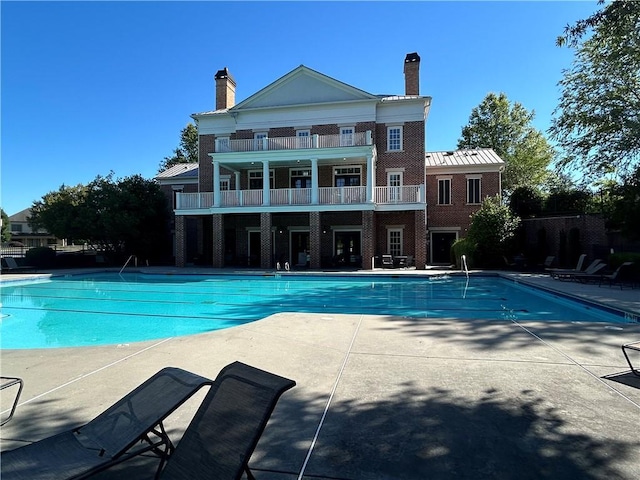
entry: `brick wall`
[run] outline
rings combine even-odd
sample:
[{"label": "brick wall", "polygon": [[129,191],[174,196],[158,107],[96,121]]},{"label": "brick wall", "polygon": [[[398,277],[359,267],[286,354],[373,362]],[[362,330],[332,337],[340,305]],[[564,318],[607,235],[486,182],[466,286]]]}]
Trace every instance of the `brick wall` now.
[{"label": "brick wall", "polygon": [[418,122],[405,122],[403,126],[403,151],[399,152],[387,152],[387,124],[377,124],[375,134],[377,154],[376,185],[382,186],[387,184],[387,174],[386,169],[391,168],[404,168],[403,181],[404,185],[420,185],[424,183],[425,166],[425,142],[424,121]]},{"label": "brick wall", "polygon": [[176,264],[177,267],[184,267],[186,262],[185,261],[186,246],[185,243],[185,217],[180,215],[175,217],[175,232]]},{"label": "brick wall", "polygon": [[211,228],[212,236],[212,266],[215,268],[220,268],[224,266],[224,219],[222,214],[212,214],[212,224]]},{"label": "brick wall", "polygon": [[213,183],[213,170],[211,158],[208,154],[214,152],[215,146],[215,135],[199,135],[199,183],[200,191],[205,192],[211,192]]},{"label": "brick wall", "polygon": [[267,269],[272,267],[272,236],[271,232],[272,226],[272,218],[271,213],[264,212],[260,214],[261,240],[261,268],[265,268]]},{"label": "brick wall", "polygon": [[[467,204],[467,174],[437,175],[430,174],[427,170],[426,182],[427,210],[427,219],[428,227],[460,227],[460,237],[464,237],[470,224],[470,215],[479,209],[481,205],[473,204]],[[481,192],[482,198],[499,194],[499,172],[482,173],[481,186]],[[451,205],[438,205],[438,177],[451,177]]]}]

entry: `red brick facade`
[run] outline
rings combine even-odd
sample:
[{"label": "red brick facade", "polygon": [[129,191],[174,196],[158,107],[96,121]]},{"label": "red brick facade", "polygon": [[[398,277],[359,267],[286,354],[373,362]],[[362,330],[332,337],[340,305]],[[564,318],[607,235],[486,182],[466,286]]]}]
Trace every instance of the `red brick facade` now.
[{"label": "red brick facade", "polygon": [[[437,175],[428,174],[425,158],[425,124],[430,98],[419,96],[419,56],[410,53],[405,62],[406,94],[412,97],[367,97],[361,90],[356,95],[371,103],[371,110],[362,110],[359,103],[328,102],[327,107],[336,109],[335,122],[313,124],[299,120],[301,107],[278,106],[273,119],[253,110],[240,111],[240,117],[232,110],[200,114],[198,201],[217,201],[225,192],[215,193],[212,153],[222,179],[227,180],[229,190],[245,192],[261,189],[260,183],[250,182],[249,171],[263,171],[263,161],[269,161],[269,169],[274,172],[273,183],[269,188],[283,193],[293,187],[292,171],[317,171],[314,194],[319,196],[321,192],[364,192],[359,210],[350,205],[341,208],[344,199],[330,202],[325,206],[316,200],[308,209],[272,207],[269,200],[246,210],[228,209],[213,213],[220,204],[185,213],[190,219],[197,219],[197,241],[189,241],[191,229],[179,211],[176,217],[176,264],[185,265],[198,258],[216,267],[258,265],[262,268],[274,268],[277,262],[295,264],[307,253],[311,269],[343,265],[370,269],[372,258],[390,252],[390,231],[395,242],[400,238],[401,245],[394,243],[394,251],[414,257],[416,268],[423,269],[429,261],[429,228],[451,229],[463,235],[469,225],[469,216],[479,206],[466,204],[466,174],[452,174],[452,205],[437,205]],[[350,155],[348,151],[333,158],[326,147],[322,147],[322,158],[315,159],[312,150],[300,151],[298,160],[288,152],[281,158],[273,151],[240,152],[225,156],[228,151],[215,152],[216,135],[233,140],[250,140],[258,133],[265,133],[268,139],[295,137],[298,130],[307,130],[316,138],[340,135],[343,126],[353,126],[357,134],[371,138],[373,145],[359,145],[361,153]],[[403,187],[420,189],[418,200],[399,200],[407,205],[385,201],[378,205],[377,191],[391,196],[388,180],[390,175]],[[482,173],[482,196],[499,193],[500,173]],[[282,108],[291,108],[292,125],[272,126],[282,121]],[[388,148],[389,127],[395,133],[401,128],[402,138],[394,137],[393,149]],[[243,121],[245,126],[264,123],[265,127],[243,128]],[[225,81],[230,74],[226,70],[218,72]],[[361,190],[341,190],[343,186],[361,187]],[[361,121],[368,114],[378,120]],[[351,113],[360,120],[349,123]],[[252,114],[260,121],[246,121]],[[194,185],[184,189],[185,194],[194,189]],[[315,113],[324,119],[327,113]],[[310,188],[310,183],[303,183],[303,188]],[[215,127],[225,121],[223,129]]]}]

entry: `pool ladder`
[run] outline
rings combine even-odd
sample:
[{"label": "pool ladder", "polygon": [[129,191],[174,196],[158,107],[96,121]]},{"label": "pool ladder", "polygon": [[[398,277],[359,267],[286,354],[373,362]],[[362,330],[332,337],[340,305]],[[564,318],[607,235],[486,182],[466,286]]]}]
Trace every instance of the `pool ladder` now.
[{"label": "pool ladder", "polygon": [[462,255],[461,258],[461,268],[464,273],[465,273],[467,278],[469,277],[469,273],[467,264],[466,259],[466,255]]},{"label": "pool ladder", "polygon": [[127,266],[132,259],[135,259],[136,267],[137,265],[137,259],[136,255],[130,255],[129,257],[119,272],[120,275]]}]

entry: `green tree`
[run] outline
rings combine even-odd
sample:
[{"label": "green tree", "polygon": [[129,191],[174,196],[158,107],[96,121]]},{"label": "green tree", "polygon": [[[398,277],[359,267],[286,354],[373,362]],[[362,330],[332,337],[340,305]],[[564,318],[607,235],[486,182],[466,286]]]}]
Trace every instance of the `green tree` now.
[{"label": "green tree", "polygon": [[63,184],[59,190],[45,194],[41,200],[34,201],[31,207],[31,215],[28,220],[30,225],[33,229],[41,228],[52,234],[57,238],[66,239],[70,242],[86,240],[86,227],[81,212],[87,188],[81,185],[73,186],[67,186]]},{"label": "green tree", "polygon": [[173,155],[169,157],[165,157],[159,166],[159,173],[177,164],[186,163],[198,163],[198,133],[197,128],[194,123],[189,123],[181,131],[179,146],[175,149]]},{"label": "green tree", "polygon": [[543,195],[538,188],[527,186],[519,186],[514,190],[509,199],[509,206],[514,214],[522,218],[526,218],[536,216],[542,212],[544,199]]},{"label": "green tree", "polygon": [[9,217],[8,216],[3,209],[0,208],[1,225],[0,240],[2,243],[7,242],[11,240],[11,234]]},{"label": "green tree", "polygon": [[484,267],[498,266],[503,264],[502,257],[509,253],[518,228],[520,224],[520,218],[512,213],[511,209],[502,203],[499,196],[485,198],[483,202],[481,208],[472,214],[467,238],[476,245],[474,257],[479,266]]},{"label": "green tree", "polygon": [[640,239],[640,206],[640,165],[633,173],[626,176],[621,184],[616,185],[611,188],[610,195],[613,199],[608,212],[608,227],[613,228],[620,229],[624,236],[632,240],[636,240]]},{"label": "green tree", "polygon": [[617,0],[610,3],[590,17],[566,28],[564,36],[558,38],[557,44],[576,47],[575,57],[571,68],[563,71],[563,78],[559,83],[561,94],[549,131],[550,135],[566,153],[558,163],[559,168],[581,171],[585,176],[593,178],[615,171],[621,177],[633,171],[640,160],[640,1]]},{"label": "green tree", "polygon": [[169,214],[166,198],[157,183],[135,175],[115,181],[111,172],[107,177],[98,176],[86,186],[68,187],[63,185],[59,191],[46,194],[41,201],[33,202],[30,225],[45,228],[59,238],[81,239],[100,249],[127,254],[135,254],[142,258],[159,258],[167,253],[169,236],[167,229]]},{"label": "green tree", "polygon": [[472,110],[468,124],[462,129],[462,133],[457,145],[459,149],[492,148],[506,163],[503,175],[503,189],[506,197],[518,187],[524,185],[537,186],[543,183],[548,173],[547,168],[554,158],[555,152],[542,133],[534,128],[531,123],[534,118],[534,112],[528,112],[518,101],[512,104],[504,93],[489,93],[481,103]]}]

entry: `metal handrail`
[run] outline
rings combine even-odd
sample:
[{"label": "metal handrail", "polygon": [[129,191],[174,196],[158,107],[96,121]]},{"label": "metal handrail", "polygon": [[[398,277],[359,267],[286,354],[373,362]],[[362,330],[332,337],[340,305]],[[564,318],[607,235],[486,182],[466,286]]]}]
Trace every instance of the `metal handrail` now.
[{"label": "metal handrail", "polygon": [[137,257],[134,255],[130,255],[129,257],[119,272],[120,275],[122,272],[127,266],[131,260],[131,259]]}]

